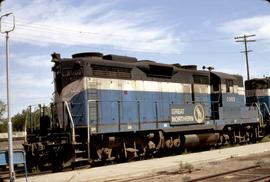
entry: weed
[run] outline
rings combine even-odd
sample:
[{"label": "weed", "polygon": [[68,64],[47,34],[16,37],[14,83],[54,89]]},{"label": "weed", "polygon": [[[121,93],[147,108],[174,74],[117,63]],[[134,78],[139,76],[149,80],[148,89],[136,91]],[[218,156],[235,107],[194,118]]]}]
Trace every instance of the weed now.
[{"label": "weed", "polygon": [[191,179],[191,177],[189,176],[183,176],[182,178],[182,182],[190,181]]},{"label": "weed", "polygon": [[263,159],[259,159],[255,161],[254,164],[260,166],[264,165],[265,163]]},{"label": "weed", "polygon": [[185,172],[191,173],[194,168],[192,164],[188,163],[185,163],[181,161],[179,164],[179,173],[187,173]]}]

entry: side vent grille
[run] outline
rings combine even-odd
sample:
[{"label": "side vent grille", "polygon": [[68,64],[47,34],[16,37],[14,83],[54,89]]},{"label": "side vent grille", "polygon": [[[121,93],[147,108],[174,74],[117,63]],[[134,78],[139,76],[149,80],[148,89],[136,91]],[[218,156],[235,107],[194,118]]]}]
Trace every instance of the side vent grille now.
[{"label": "side vent grille", "polygon": [[131,77],[131,69],[129,68],[113,67],[109,66],[93,65],[92,66],[93,72],[93,76],[109,78],[115,78],[130,79]]},{"label": "side vent grille", "polygon": [[161,66],[153,65],[149,65],[149,70],[147,72],[147,76],[150,77],[166,78],[171,78],[173,74],[173,67]]}]

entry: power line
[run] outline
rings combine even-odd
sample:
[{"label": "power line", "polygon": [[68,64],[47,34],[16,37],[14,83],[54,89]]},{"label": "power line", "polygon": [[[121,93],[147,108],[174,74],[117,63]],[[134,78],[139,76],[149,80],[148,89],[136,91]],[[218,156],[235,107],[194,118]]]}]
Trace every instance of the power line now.
[{"label": "power line", "polygon": [[[111,34],[92,32],[79,30],[65,29],[61,27],[57,26],[52,26],[41,24],[36,23],[33,25],[29,25],[28,23],[24,22],[20,21],[22,22],[16,23],[16,27],[20,27],[20,29],[30,30],[30,32],[32,31],[36,33],[39,32],[45,32],[53,34],[59,33],[64,34],[62,33],[71,34],[78,34],[83,38],[91,38],[86,35],[89,35],[97,37],[101,37],[105,38],[108,37],[110,38],[115,37],[120,40],[132,41],[136,41],[138,42],[141,40],[137,40],[132,37],[131,39],[127,39],[131,37],[132,36],[128,36],[111,33],[113,34]],[[114,47],[109,50],[113,49],[119,51],[137,52],[162,55],[168,55],[173,53],[158,52],[152,51],[146,49],[136,48],[136,50],[133,50],[129,48],[121,46],[116,46],[117,48]],[[223,36],[225,37],[218,37],[206,39],[181,40],[180,43],[199,42],[204,43],[218,41],[231,40],[231,37],[227,37]],[[195,51],[191,51],[193,52],[175,53],[172,54],[176,55],[181,55],[198,53],[199,54],[235,54],[235,52],[229,51],[213,51],[205,52],[201,51],[197,52]],[[35,38],[25,37],[21,37],[19,38],[23,41],[36,41],[36,39]],[[91,44],[93,45],[100,46],[108,46],[110,45],[100,43],[102,44]],[[56,42],[58,40],[53,37],[49,38]],[[268,39],[262,39],[262,38],[258,41],[263,41]],[[9,23],[7,22],[3,22],[7,24]]]},{"label": "power line", "polygon": [[[88,34],[93,36],[102,37],[107,37],[111,38],[112,37],[116,37],[126,40],[135,40],[137,39],[132,36],[128,35],[123,35],[112,33],[109,34],[105,33],[91,32],[83,30],[80,30],[68,29],[56,26],[47,25],[35,23],[34,25],[29,25],[28,23],[18,22],[15,25],[21,28],[28,29],[43,31],[50,33],[57,33],[55,32],[64,33],[62,32],[69,33],[84,34]],[[200,39],[182,40],[180,41],[184,43],[191,42],[209,42],[216,41],[231,40],[231,37],[223,36],[225,37],[216,37],[208,39]],[[9,22],[4,22],[7,23]]]},{"label": "power line", "polygon": [[235,37],[237,43],[238,42],[244,42],[245,48],[245,50],[243,51],[241,51],[241,53],[245,53],[246,60],[247,74],[247,80],[251,79],[250,78],[249,71],[248,54],[250,52],[252,52],[252,50],[248,50],[247,45],[248,42],[254,42],[257,40],[249,40],[246,38],[257,36],[255,35],[243,35],[245,36],[241,36]]},{"label": "power line", "polygon": [[[173,53],[171,53],[159,52],[147,50],[148,49],[136,48],[135,50],[127,47],[121,46],[119,46],[113,45],[116,46],[109,49],[103,48],[101,49],[106,50],[112,50],[112,49],[117,51],[121,51],[136,52],[153,54],[164,55],[169,55]],[[192,54],[196,53],[203,54],[234,54],[238,52],[228,51],[209,51],[205,52],[201,51],[188,51],[184,53],[175,53],[175,52],[172,54],[177,55]],[[24,37],[20,36],[18,41],[36,41],[36,39],[34,38],[28,37]],[[91,44],[91,47],[96,48],[100,48],[98,49],[102,48],[97,46],[111,46],[107,44]],[[57,40],[53,37],[50,39],[57,42]],[[25,27],[20,27],[23,29],[28,29]],[[54,32],[50,32],[46,30],[46,32],[52,33],[56,33]],[[88,38],[90,37],[83,36],[83,37]],[[223,38],[222,38],[223,40],[225,39]],[[197,40],[200,41],[202,40]],[[32,30],[34,30],[33,28]],[[22,33],[21,35],[23,35]],[[214,41],[213,39],[212,41]]]}]

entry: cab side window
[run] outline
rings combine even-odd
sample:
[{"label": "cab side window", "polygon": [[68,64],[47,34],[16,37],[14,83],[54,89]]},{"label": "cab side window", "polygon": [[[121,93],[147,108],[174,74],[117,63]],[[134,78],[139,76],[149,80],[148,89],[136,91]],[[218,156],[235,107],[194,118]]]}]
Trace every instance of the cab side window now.
[{"label": "cab side window", "polygon": [[226,92],[229,93],[233,93],[233,80],[226,80]]}]

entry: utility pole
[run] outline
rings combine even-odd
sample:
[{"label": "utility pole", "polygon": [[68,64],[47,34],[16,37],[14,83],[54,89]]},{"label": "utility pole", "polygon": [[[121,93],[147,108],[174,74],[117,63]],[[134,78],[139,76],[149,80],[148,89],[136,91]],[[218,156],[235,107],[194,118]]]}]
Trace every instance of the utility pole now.
[{"label": "utility pole", "polygon": [[[0,31],[2,34],[6,34],[6,79],[7,103],[7,108],[8,126],[8,154],[9,164],[10,182],[16,181],[15,180],[15,175],[13,159],[13,140],[12,127],[12,123],[10,113],[10,100],[9,77],[9,37],[9,33],[13,31],[15,28],[15,17],[12,13],[8,13],[3,15],[0,17]],[[9,27],[8,30],[4,30],[3,25],[2,27],[3,19],[11,16],[13,20],[13,22],[12,27]]]},{"label": "utility pole", "polygon": [[254,42],[257,40],[249,40],[246,38],[257,36],[255,35],[243,35],[245,36],[240,36],[233,38],[237,41],[235,42],[244,42],[245,47],[245,51],[241,51],[241,53],[245,53],[246,60],[247,74],[247,80],[251,79],[250,78],[249,69],[248,54],[250,52],[252,52],[252,50],[248,50],[247,45],[248,42]]}]

